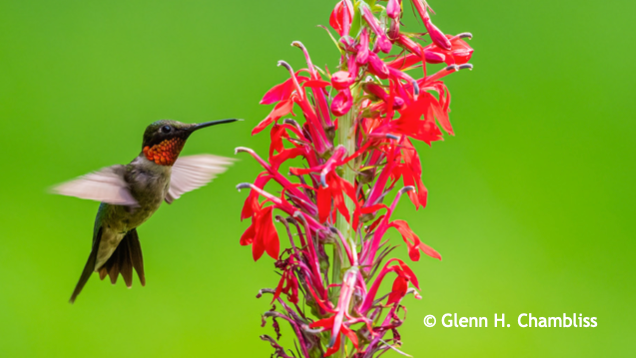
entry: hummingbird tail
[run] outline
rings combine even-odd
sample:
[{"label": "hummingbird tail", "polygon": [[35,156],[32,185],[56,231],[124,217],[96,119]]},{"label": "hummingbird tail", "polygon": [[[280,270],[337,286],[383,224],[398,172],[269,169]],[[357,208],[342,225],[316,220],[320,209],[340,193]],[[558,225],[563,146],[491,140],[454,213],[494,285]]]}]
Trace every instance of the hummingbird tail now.
[{"label": "hummingbird tail", "polygon": [[122,276],[128,288],[132,286],[133,267],[137,273],[142,286],[145,286],[145,277],[143,265],[143,260],[141,248],[138,236],[136,229],[131,229],[120,242],[116,249],[108,260],[98,271],[102,280],[108,275],[112,284],[116,283],[119,273]]},{"label": "hummingbird tail", "polygon": [[93,272],[96,262],[99,245],[101,240],[102,232],[102,228],[100,228],[94,240],[92,249],[86,264],[83,270],[79,280],[75,288],[69,301],[72,304],[81,291]]},{"label": "hummingbird tail", "polygon": [[[120,272],[127,286],[132,287],[132,274],[133,268],[137,273],[142,286],[145,286],[145,277],[143,265],[143,260],[141,248],[137,232],[133,229],[127,233],[121,241],[116,249],[108,260],[98,271],[102,280],[108,275],[114,285]],[[73,292],[69,302],[73,304],[77,297],[94,271],[96,263],[98,251],[102,235],[102,228],[100,228],[95,238],[91,252],[80,278]]]}]

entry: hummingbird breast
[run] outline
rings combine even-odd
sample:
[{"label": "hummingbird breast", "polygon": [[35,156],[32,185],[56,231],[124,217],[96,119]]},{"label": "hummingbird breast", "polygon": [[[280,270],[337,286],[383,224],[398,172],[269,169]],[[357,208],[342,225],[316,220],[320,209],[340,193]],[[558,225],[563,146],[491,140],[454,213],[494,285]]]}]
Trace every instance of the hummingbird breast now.
[{"label": "hummingbird breast", "polygon": [[127,232],[138,227],[154,214],[166,197],[170,185],[171,167],[157,164],[146,159],[142,154],[127,165],[124,177],[129,186],[130,193],[138,202],[138,206],[106,205],[101,226],[103,231],[95,267],[97,271],[111,256]]}]

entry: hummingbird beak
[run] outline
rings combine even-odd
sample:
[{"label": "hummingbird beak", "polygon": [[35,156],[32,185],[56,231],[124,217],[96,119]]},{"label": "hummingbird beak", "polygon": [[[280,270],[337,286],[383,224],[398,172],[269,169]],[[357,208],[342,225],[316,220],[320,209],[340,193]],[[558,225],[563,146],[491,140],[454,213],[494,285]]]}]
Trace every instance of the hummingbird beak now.
[{"label": "hummingbird beak", "polygon": [[222,119],[224,120],[219,120],[207,122],[196,124],[187,129],[191,133],[202,128],[203,128],[215,125],[234,122],[241,120],[239,119]]}]

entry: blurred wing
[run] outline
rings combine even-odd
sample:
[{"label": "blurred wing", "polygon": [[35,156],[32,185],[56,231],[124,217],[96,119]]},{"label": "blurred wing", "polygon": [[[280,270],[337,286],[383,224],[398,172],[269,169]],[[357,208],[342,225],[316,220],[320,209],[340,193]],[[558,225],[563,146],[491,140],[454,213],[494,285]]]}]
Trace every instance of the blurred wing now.
[{"label": "blurred wing", "polygon": [[227,167],[233,163],[233,159],[210,155],[203,154],[178,158],[172,168],[172,172],[169,190],[165,200],[169,205],[183,194],[203,186],[210,182],[216,175],[225,171]]},{"label": "blurred wing", "polygon": [[59,185],[52,188],[52,192],[61,195],[70,196],[102,202],[115,205],[138,206],[137,202],[131,195],[123,176],[125,169],[123,165],[115,165],[80,177],[76,179]]}]

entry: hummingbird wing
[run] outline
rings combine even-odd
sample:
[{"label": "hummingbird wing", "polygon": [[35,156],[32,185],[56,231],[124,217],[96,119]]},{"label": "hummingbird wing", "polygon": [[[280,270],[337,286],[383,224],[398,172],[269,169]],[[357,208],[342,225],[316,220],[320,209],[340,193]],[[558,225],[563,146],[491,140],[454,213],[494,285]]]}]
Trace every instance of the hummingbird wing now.
[{"label": "hummingbird wing", "polygon": [[234,161],[233,159],[205,154],[182,157],[178,158],[172,168],[172,171],[169,190],[165,200],[169,204],[180,197],[183,193],[188,192],[203,186],[210,182],[216,175],[225,171],[227,166],[231,165]]},{"label": "hummingbird wing", "polygon": [[116,165],[98,170],[100,171],[87,174],[76,179],[56,186],[52,188],[52,192],[61,195],[70,196],[102,202],[115,205],[137,206],[138,204],[131,194],[128,188],[128,184],[124,181],[125,166],[121,165]]}]

